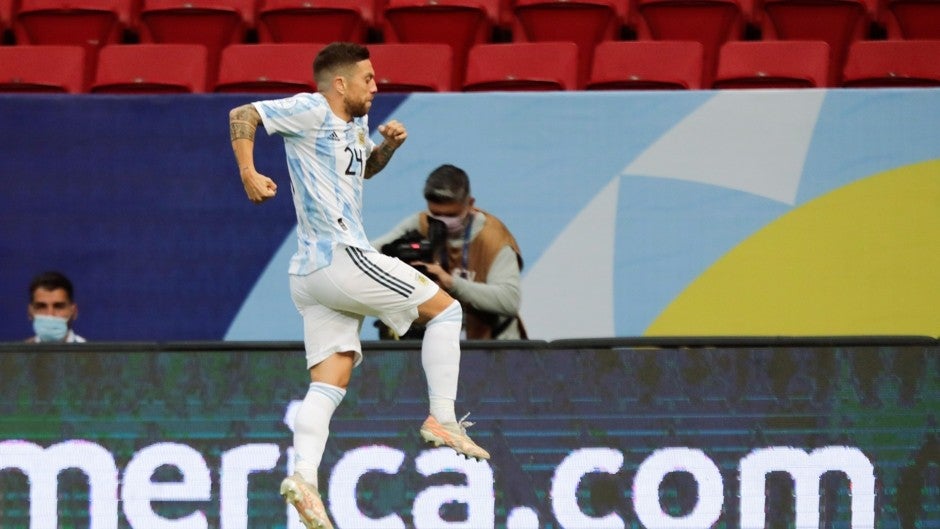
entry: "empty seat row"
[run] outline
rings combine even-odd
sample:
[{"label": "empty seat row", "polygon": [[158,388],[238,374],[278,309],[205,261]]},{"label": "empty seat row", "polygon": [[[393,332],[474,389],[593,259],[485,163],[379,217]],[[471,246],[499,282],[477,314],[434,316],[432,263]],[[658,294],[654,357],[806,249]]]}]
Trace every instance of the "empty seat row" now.
[{"label": "empty seat row", "polygon": [[[727,43],[721,48],[716,76],[710,85],[703,82],[703,49],[701,43],[686,41],[611,41],[598,44],[586,85],[578,85],[578,46],[565,42],[480,44],[471,49],[463,82],[455,84],[452,75],[452,49],[442,44],[373,44],[370,50],[380,92],[508,91],[589,90],[727,89],[732,88],[808,88],[828,86],[830,65],[828,44],[820,41],[744,41]],[[312,72],[312,60],[325,44],[290,43],[286,44],[235,44],[224,48],[217,77],[207,73],[208,54],[204,46],[188,44],[146,44],[110,45],[103,47],[93,72],[89,73],[86,50],[78,46],[28,46],[0,47],[0,92],[123,93],[195,93],[210,92],[292,93],[316,90]],[[940,86],[940,41],[895,40],[891,41],[859,41],[851,47],[841,87]]]},{"label": "empty seat row", "polygon": [[543,6],[556,9],[577,9],[610,12],[617,26],[639,29],[646,14],[664,7],[686,7],[696,9],[701,6],[711,4],[728,6],[740,15],[741,22],[760,28],[773,30],[766,17],[767,11],[776,11],[790,4],[802,4],[801,9],[816,3],[815,8],[832,10],[860,8],[860,16],[893,32],[891,38],[929,38],[924,32],[936,35],[933,0],[700,0],[681,2],[674,0],[157,0],[0,0],[0,29],[12,27],[16,15],[51,9],[94,10],[110,10],[116,12],[120,21],[125,27],[136,30],[140,24],[140,15],[173,9],[217,10],[237,13],[247,26],[253,27],[267,17],[280,18],[291,16],[307,17],[313,21],[318,15],[330,18],[365,39],[365,29],[384,30],[386,12],[390,10],[425,8],[445,11],[463,7],[479,8],[493,27],[509,29],[516,24],[519,12]]},{"label": "empty seat row", "polygon": [[245,42],[251,28],[260,42],[328,42],[338,40],[366,42],[370,28],[381,32],[381,43],[440,43],[452,46],[454,82],[461,83],[470,46],[494,41],[493,28],[507,28],[512,42],[568,41],[579,45],[578,84],[586,84],[594,50],[601,41],[621,40],[624,23],[636,27],[636,40],[691,40],[703,44],[703,83],[709,85],[715,73],[719,48],[726,42],[746,39],[746,25],[760,24],[762,40],[823,40],[831,47],[832,76],[828,84],[838,84],[849,44],[863,39],[871,20],[883,12],[891,12],[898,37],[922,39],[940,38],[940,2],[919,0],[373,0],[63,0],[3,0],[6,23],[13,27],[17,44],[81,44],[88,49],[90,62],[101,45],[125,42],[126,31],[135,31],[140,42],[199,44],[207,47],[211,73],[217,71],[221,50],[228,45]]}]

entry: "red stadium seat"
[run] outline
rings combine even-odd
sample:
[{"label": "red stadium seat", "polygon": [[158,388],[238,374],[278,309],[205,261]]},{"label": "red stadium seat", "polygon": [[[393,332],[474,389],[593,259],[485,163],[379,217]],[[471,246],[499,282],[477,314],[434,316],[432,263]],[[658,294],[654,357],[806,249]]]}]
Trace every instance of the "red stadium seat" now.
[{"label": "red stadium seat", "polygon": [[214,88],[214,92],[292,93],[317,91],[312,68],[314,58],[326,44],[300,43],[263,43],[259,44],[234,44],[227,47],[222,52],[217,83]]},{"label": "red stadium seat", "polygon": [[206,75],[207,51],[204,46],[193,44],[131,44],[127,45],[110,45],[103,48],[100,52],[96,75],[90,91],[96,93],[147,94],[174,93],[201,93],[206,91],[207,87]]},{"label": "red stadium seat", "polygon": [[363,13],[363,4],[346,0],[265,0],[258,14],[258,37],[260,42],[304,42],[325,43],[341,41],[362,43],[366,42],[369,24]]},{"label": "red stadium seat", "polygon": [[12,25],[16,30],[16,35],[18,43],[37,44],[80,44],[90,48],[97,48],[106,44],[120,42],[124,35],[125,30],[136,31],[138,3],[134,0],[2,0],[9,3],[12,16]]},{"label": "red stadium seat", "polygon": [[887,5],[884,15],[888,38],[921,39],[940,39],[940,1],[934,0],[886,0]]},{"label": "red stadium seat", "polygon": [[935,87],[940,86],[940,40],[887,40],[885,41],[857,41],[850,47],[842,78],[842,87]]},{"label": "red stadium seat", "polygon": [[703,47],[700,42],[688,41],[607,41],[599,44],[595,50],[592,70],[586,88],[590,90],[632,90],[685,89],[700,89],[702,85]]},{"label": "red stadium seat", "polygon": [[113,0],[21,0],[20,6],[14,17],[14,33],[18,44],[45,45],[80,45],[86,49],[86,85],[91,81],[99,49],[104,45],[120,42],[125,28],[121,21],[121,5],[130,5]]},{"label": "red stadium seat", "polygon": [[560,41],[576,43],[579,50],[579,87],[585,83],[589,74],[594,50],[597,44],[605,40],[614,40],[618,38],[622,19],[618,14],[616,6],[612,0],[516,0],[514,11],[516,21],[513,32],[513,41],[518,42],[539,42]]},{"label": "red stadium seat", "polygon": [[743,39],[745,28],[745,15],[738,0],[639,0],[638,7],[641,23],[638,29],[638,40],[691,40],[703,44],[703,86],[709,86],[713,77],[719,49],[726,41]]},{"label": "red stadium seat", "polygon": [[578,89],[578,46],[570,42],[536,42],[525,43],[482,44],[475,46],[470,50],[465,81],[461,88],[465,91],[539,91],[572,90]]},{"label": "red stadium seat", "polygon": [[218,68],[221,51],[227,45],[244,42],[248,29],[255,25],[255,5],[253,0],[144,0],[141,12],[140,36],[143,43],[160,43],[197,44],[205,46],[208,54],[207,69],[209,85],[213,84]]},{"label": "red stadium seat", "polygon": [[245,35],[245,30],[255,26],[256,8],[253,0],[143,0],[143,5],[141,10],[142,40],[149,42],[184,43],[196,43],[205,44],[217,41],[225,44],[241,42]]},{"label": "red stadium seat", "polygon": [[43,45],[47,44],[64,45],[80,45],[93,52],[105,44],[119,42],[122,36],[122,28],[117,3],[110,0],[23,0],[14,16],[14,26],[17,42],[23,44]]},{"label": "red stadium seat", "polygon": [[868,5],[862,0],[764,0],[765,17],[762,31],[764,40],[823,40],[830,46],[831,56],[831,75],[830,84],[836,86],[842,70],[849,45],[854,41],[865,38],[869,28],[870,18]]},{"label": "red stadium seat", "polygon": [[80,46],[57,46],[53,45],[41,46],[19,45],[0,47],[0,92],[82,93],[86,88],[86,49]]},{"label": "red stadium seat", "polygon": [[452,53],[451,47],[443,44],[374,44],[369,46],[371,61],[376,72],[376,81],[380,92],[440,92],[453,90],[452,79]]},{"label": "red stadium seat", "polygon": [[777,88],[816,88],[829,86],[830,72],[830,48],[824,41],[736,41],[726,43],[720,51],[715,79],[711,88],[718,89]]},{"label": "red stadium seat", "polygon": [[453,69],[452,86],[461,86],[466,65],[467,55],[473,45],[488,42],[493,30],[491,20],[485,8],[473,0],[390,0],[384,12],[385,22],[385,41],[389,43],[438,43],[451,45],[453,55]]}]

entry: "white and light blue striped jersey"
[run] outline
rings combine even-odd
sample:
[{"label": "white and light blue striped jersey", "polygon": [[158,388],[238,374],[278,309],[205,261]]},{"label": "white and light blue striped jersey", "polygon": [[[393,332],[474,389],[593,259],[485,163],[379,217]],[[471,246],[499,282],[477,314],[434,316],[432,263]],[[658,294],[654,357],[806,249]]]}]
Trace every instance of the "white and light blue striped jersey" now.
[{"label": "white and light blue striped jersey", "polygon": [[255,102],[254,106],[260,113],[264,127],[269,134],[277,134],[283,137],[297,219],[298,249],[290,261],[289,274],[305,275],[330,264],[336,243],[366,249],[372,248],[363,227],[361,211],[365,164],[375,145],[369,137],[367,115],[345,122],[332,112],[325,98],[319,93],[301,93],[288,98]]}]

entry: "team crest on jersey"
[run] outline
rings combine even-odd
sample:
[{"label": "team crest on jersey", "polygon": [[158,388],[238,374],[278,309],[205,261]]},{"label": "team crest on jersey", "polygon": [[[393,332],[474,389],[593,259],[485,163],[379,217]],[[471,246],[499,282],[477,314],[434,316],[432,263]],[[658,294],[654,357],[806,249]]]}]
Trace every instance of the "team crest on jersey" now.
[{"label": "team crest on jersey", "polygon": [[365,145],[365,133],[362,129],[358,129],[358,141],[360,145]]},{"label": "team crest on jersey", "polygon": [[426,286],[430,284],[430,280],[425,276],[423,274],[417,273],[416,275],[415,273],[416,279],[417,281],[424,286]]}]

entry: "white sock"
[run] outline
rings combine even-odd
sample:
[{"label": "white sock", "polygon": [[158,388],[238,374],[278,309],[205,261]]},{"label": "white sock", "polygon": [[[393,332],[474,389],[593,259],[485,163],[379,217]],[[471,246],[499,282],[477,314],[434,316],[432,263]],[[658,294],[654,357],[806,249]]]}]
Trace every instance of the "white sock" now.
[{"label": "white sock", "polygon": [[310,484],[318,487],[318,468],[322,458],[329,432],[329,423],[334,412],[346,393],[346,389],[320,382],[312,382],[309,387],[308,391],[297,413],[294,428],[295,470]]},{"label": "white sock", "polygon": [[430,414],[441,423],[456,422],[455,403],[457,392],[460,358],[460,335],[462,324],[462,310],[459,302],[454,301],[450,306],[427,323],[422,343],[422,363],[428,384],[430,407]]}]

